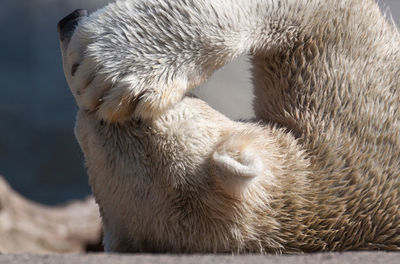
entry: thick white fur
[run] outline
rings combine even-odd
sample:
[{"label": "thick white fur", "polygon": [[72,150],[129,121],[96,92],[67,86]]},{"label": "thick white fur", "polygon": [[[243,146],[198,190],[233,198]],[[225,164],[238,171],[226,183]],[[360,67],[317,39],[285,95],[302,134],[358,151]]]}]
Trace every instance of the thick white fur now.
[{"label": "thick white fur", "polygon": [[[400,71],[400,38],[397,29],[387,22],[373,0],[219,0],[130,0],[113,3],[82,20],[69,43],[62,43],[64,68],[67,80],[80,108],[77,121],[76,134],[84,153],[93,191],[102,212],[106,251],[209,252],[285,252],[362,249],[400,250]],[[258,123],[231,121],[198,99],[184,97],[187,92],[207,79],[215,70],[242,53],[252,55],[255,100],[254,105]]]},{"label": "thick white fur", "polygon": [[[71,41],[67,51],[71,65],[64,65],[68,70],[75,64],[79,63],[81,68],[76,77],[68,79],[70,86],[76,89],[78,104],[88,109],[98,108],[97,112],[100,118],[112,121],[121,121],[132,114],[125,101],[136,101],[135,116],[149,118],[159,114],[182,99],[186,92],[202,83],[216,70],[241,53],[262,50],[266,46],[283,48],[292,45],[297,37],[298,23],[309,20],[312,12],[296,14],[296,9],[314,10],[319,1],[270,1],[252,0],[248,1],[230,0],[217,1],[211,5],[211,1],[144,1],[118,1],[107,8],[98,11],[85,20],[77,30]],[[283,28],[285,32],[275,32]],[[273,34],[264,34],[269,31]]]}]

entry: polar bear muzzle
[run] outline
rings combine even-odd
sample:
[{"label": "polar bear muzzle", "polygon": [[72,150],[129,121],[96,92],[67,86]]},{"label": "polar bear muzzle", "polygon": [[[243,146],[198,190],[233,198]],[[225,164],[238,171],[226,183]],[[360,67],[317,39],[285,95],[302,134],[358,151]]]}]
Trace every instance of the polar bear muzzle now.
[{"label": "polar bear muzzle", "polygon": [[74,31],[79,22],[83,17],[87,17],[88,15],[88,11],[84,9],[78,9],[73,12],[64,18],[58,23],[57,28],[60,35],[60,38],[61,42],[67,41],[68,42],[73,34]]}]

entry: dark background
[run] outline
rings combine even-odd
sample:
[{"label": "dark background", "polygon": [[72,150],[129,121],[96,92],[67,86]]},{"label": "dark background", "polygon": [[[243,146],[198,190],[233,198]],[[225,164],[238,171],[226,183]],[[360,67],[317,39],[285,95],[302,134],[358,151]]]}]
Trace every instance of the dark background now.
[{"label": "dark background", "polygon": [[[56,26],[59,20],[77,8],[85,8],[92,11],[105,5],[108,0],[0,0],[0,172],[14,188],[28,198],[47,204],[57,204],[72,199],[82,198],[90,193],[86,172],[83,166],[82,154],[73,134],[74,121],[77,108],[63,76]],[[251,88],[248,62],[244,56],[217,72],[203,87],[196,90],[197,95],[205,100],[212,106],[232,118],[247,118],[252,116],[251,103]],[[390,10],[396,22],[400,23],[400,0],[379,1],[384,10]]]}]

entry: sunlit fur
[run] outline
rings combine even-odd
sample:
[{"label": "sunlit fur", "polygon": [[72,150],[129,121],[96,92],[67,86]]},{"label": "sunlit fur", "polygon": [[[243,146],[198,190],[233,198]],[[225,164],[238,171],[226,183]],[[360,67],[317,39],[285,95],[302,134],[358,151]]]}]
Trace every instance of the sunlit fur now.
[{"label": "sunlit fur", "polygon": [[[375,2],[371,0],[149,0],[130,0],[113,3],[82,20],[69,42],[61,44],[66,77],[80,108],[77,119],[76,134],[84,153],[94,195],[100,207],[104,226],[106,251],[133,252],[274,252],[278,253],[366,249],[400,250],[400,37],[396,28],[384,18]],[[230,120],[200,100],[184,96],[186,92],[203,82],[217,69],[244,52],[251,56],[255,99],[254,104],[256,119],[252,122],[237,122]]]}]

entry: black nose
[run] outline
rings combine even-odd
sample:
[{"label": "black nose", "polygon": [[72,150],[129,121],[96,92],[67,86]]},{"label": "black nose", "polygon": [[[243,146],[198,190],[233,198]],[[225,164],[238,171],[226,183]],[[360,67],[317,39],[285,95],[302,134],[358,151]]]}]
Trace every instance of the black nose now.
[{"label": "black nose", "polygon": [[88,16],[88,11],[84,9],[78,9],[73,12],[61,20],[58,24],[57,28],[60,35],[60,39],[62,42],[66,40],[69,41],[79,21],[84,17]]}]

